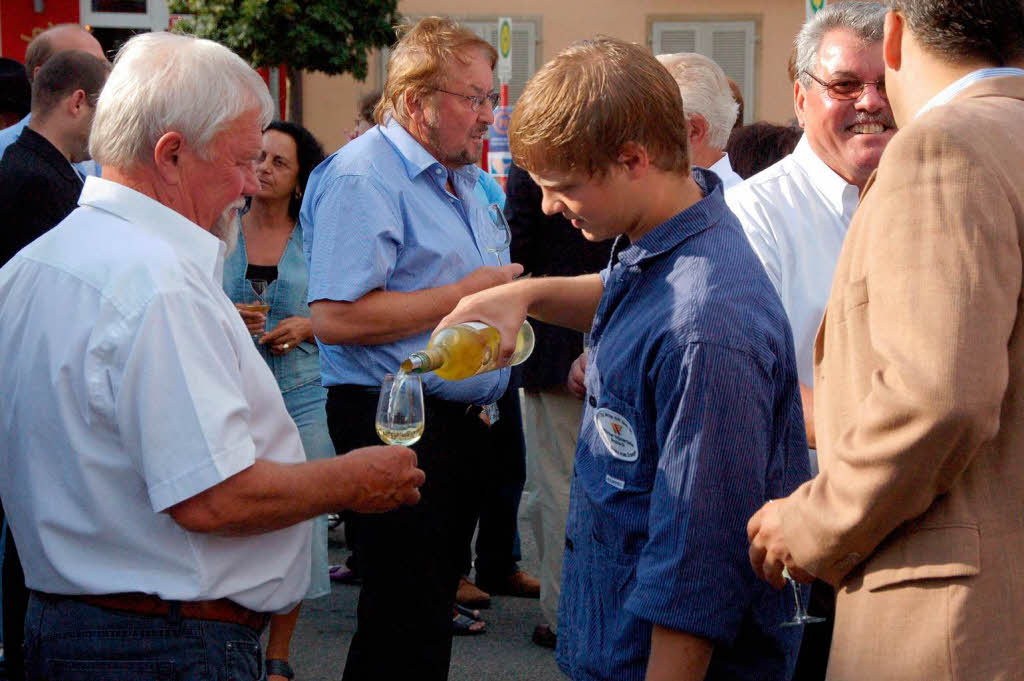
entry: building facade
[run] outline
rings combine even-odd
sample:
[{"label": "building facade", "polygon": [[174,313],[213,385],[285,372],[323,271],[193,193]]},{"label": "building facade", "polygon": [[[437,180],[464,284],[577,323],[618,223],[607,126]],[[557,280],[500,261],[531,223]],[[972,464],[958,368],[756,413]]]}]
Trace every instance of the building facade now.
[{"label": "building facade", "polygon": [[[825,3],[821,0],[675,0],[637,0],[628,4],[615,0],[562,0],[556,4],[546,0],[475,0],[400,0],[399,11],[410,20],[429,15],[451,15],[496,45],[498,17],[510,17],[512,26],[510,98],[513,104],[529,77],[547,60],[576,40],[602,34],[648,45],[654,53],[696,51],[711,57],[738,83],[744,95],[747,122],[764,119],[780,122],[793,118],[792,87],[785,69],[793,39],[810,8]],[[33,36],[50,25],[66,22],[88,25],[106,49],[113,51],[135,32],[166,29],[172,19],[163,0],[1,0],[0,5],[0,55],[23,61],[25,48]],[[350,77],[305,73],[301,89],[303,121],[331,151],[345,143],[353,126],[358,98],[383,84],[387,50],[371,53],[369,75],[364,83]],[[287,86],[280,72],[264,73],[284,112]]]}]

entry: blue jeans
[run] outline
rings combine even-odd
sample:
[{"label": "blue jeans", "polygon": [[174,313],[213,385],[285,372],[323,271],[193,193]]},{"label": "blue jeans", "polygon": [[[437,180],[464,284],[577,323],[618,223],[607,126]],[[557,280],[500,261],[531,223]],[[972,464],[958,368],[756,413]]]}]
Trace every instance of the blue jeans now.
[{"label": "blue jeans", "polygon": [[109,610],[67,598],[32,592],[29,599],[25,631],[27,681],[83,681],[94,679],[109,681],[211,681],[215,680],[256,681],[262,677],[261,649],[258,632],[245,626],[204,620],[184,619],[174,616],[148,616]]}]

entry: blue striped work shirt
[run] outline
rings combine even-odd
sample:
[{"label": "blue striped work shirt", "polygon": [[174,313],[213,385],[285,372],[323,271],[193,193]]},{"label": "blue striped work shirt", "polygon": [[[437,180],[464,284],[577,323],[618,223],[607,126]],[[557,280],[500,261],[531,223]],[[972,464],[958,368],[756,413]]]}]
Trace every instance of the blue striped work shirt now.
[{"label": "blue striped work shirt", "polygon": [[785,496],[810,477],[791,332],[781,303],[734,215],[726,208],[720,179],[705,170],[693,170],[706,197],[630,245],[621,239],[604,277],[604,293],[594,320],[586,379],[587,401],[577,449],[568,523],[559,619],[558,664],[573,679],[643,680],[653,624],[710,639],[715,645],[707,679],[787,679],[793,672],[801,631],[778,626],[792,615],[791,593],[776,591],[756,577],[748,562],[747,520],[766,500]]}]

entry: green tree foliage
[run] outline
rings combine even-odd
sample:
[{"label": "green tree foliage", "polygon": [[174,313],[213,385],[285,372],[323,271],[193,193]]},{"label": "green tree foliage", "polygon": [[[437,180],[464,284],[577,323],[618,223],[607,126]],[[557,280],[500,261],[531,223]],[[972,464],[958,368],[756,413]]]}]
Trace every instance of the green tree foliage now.
[{"label": "green tree foliage", "polygon": [[175,30],[215,40],[230,48],[256,67],[288,64],[289,68],[336,74],[348,73],[363,81],[367,74],[367,56],[370,49],[389,46],[396,39],[393,28],[400,20],[396,0],[171,0],[168,4],[171,12],[192,16],[175,24]]}]

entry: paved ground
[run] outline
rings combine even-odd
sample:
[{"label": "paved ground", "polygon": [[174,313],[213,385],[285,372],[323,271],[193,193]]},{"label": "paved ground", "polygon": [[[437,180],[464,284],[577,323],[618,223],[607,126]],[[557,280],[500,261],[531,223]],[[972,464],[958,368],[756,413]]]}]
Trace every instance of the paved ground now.
[{"label": "paved ground", "polygon": [[[554,661],[553,651],[536,646],[529,640],[533,628],[541,619],[538,603],[534,600],[505,597],[495,597],[489,610],[484,611],[488,627],[487,634],[473,637],[455,637],[450,681],[501,681],[515,679],[528,679],[532,681],[565,681]],[[334,584],[330,596],[305,603],[292,644],[292,664],[296,673],[296,681],[336,681],[340,680],[348,645],[355,628],[358,587]],[[520,522],[524,560],[521,566],[535,574],[537,562],[536,545],[526,523]],[[332,563],[342,563],[346,554],[341,531],[330,533],[330,554]]]}]

